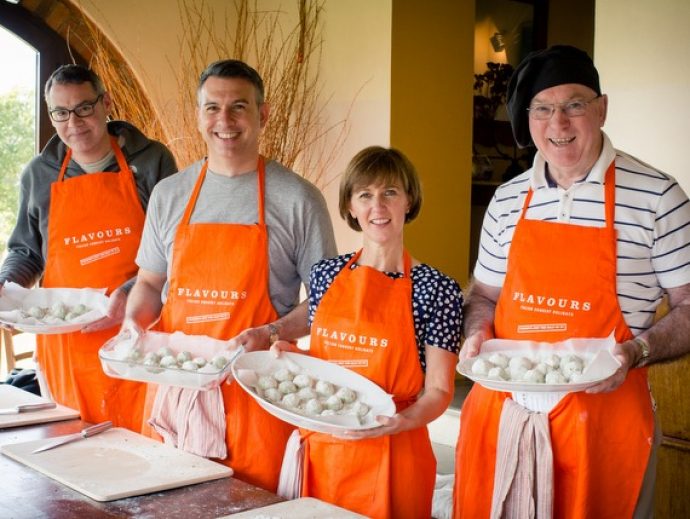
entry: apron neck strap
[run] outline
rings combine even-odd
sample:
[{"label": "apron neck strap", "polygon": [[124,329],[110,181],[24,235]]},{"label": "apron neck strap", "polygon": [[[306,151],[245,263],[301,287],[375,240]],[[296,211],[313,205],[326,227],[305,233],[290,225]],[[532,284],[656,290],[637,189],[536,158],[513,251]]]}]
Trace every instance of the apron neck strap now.
[{"label": "apron neck strap", "polygon": [[[257,165],[257,194],[258,200],[257,207],[259,224],[264,226],[265,222],[264,208],[265,176],[265,159],[260,154]],[[191,217],[208,169],[208,160],[206,160],[203,165],[200,172],[180,223],[187,226],[191,220]]]},{"label": "apron neck strap", "polygon": [[[115,136],[109,135],[109,141],[119,167],[119,171],[124,171],[129,169],[126,161]],[[59,183],[63,180],[68,166],[72,156],[72,149],[68,147],[57,180]]]},{"label": "apron neck strap", "polygon": [[[403,276],[409,278],[411,274],[411,257],[406,249],[403,249]],[[348,269],[358,260],[361,255],[363,249],[359,249],[346,264],[343,270]]]}]

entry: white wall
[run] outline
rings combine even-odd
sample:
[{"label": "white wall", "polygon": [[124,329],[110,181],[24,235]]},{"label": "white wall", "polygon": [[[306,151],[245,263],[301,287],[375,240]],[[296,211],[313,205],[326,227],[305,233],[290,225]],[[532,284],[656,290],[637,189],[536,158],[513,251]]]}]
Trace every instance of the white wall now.
[{"label": "white wall", "polygon": [[690,3],[686,0],[599,0],[596,5],[594,59],[601,76],[602,90],[609,95],[609,112],[605,129],[616,147],[629,153],[675,177],[686,191],[690,194],[690,172],[685,153],[689,147],[690,129],[690,40],[688,33],[690,18]]},{"label": "white wall", "polygon": [[[331,182],[323,188],[333,219],[339,248],[343,252],[358,248],[361,237],[349,229],[338,215],[337,202],[338,179],[349,159],[363,147],[375,144],[388,146],[390,138],[390,73],[392,0],[325,0],[323,19],[323,51],[321,64],[322,100],[326,103],[324,128],[348,118],[348,132],[332,165],[329,175]],[[146,1],[132,0],[82,0],[82,7],[120,49],[141,80],[162,115],[173,108],[177,100],[175,76],[172,68],[180,63],[179,35],[181,24],[176,2],[169,0]],[[285,13],[284,28],[289,29],[297,20],[297,0],[257,0],[258,9],[269,10],[278,9]],[[215,31],[225,31],[226,21],[220,13],[234,14],[233,3],[226,0],[205,0],[216,12]],[[337,135],[332,135],[331,148]],[[226,27],[234,27],[231,19]]]}]

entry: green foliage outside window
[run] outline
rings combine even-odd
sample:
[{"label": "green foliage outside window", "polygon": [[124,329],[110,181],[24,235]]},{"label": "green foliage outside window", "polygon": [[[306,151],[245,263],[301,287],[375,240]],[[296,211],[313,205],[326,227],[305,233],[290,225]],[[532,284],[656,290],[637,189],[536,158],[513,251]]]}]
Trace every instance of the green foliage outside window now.
[{"label": "green foliage outside window", "polygon": [[0,95],[0,254],[4,254],[7,241],[16,221],[19,195],[19,176],[22,170],[35,154],[35,95],[33,91],[22,91],[14,90],[8,93]]}]

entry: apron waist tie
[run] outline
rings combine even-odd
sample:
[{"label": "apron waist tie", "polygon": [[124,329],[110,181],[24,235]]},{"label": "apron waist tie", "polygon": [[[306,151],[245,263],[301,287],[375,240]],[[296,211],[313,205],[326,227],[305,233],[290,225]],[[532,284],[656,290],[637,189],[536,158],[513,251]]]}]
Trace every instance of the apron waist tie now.
[{"label": "apron waist tie", "polygon": [[533,412],[517,404],[512,399],[505,399],[500,419],[491,514],[491,519],[521,519],[526,518],[551,519],[553,514],[553,456],[550,437],[548,414]]},{"label": "apron waist tie", "polygon": [[286,444],[284,456],[278,483],[277,494],[286,499],[291,500],[300,497],[302,488],[304,456],[304,442],[300,434],[299,429],[295,429],[291,434]]},{"label": "apron waist tie", "polygon": [[163,437],[165,443],[190,453],[208,458],[226,459],[228,454],[225,439],[226,425],[224,404],[220,388],[204,391],[168,386],[159,386],[152,411],[152,415],[148,421],[155,431]]}]

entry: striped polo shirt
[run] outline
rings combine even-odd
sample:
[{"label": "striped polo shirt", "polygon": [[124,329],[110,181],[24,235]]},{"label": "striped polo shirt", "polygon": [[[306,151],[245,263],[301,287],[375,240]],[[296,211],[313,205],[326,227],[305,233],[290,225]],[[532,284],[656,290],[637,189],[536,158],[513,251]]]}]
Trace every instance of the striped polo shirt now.
[{"label": "striped polo shirt", "polygon": [[633,157],[614,149],[606,134],[601,155],[587,176],[566,190],[554,184],[546,175],[545,161],[541,153],[536,154],[532,168],[519,176],[497,188],[484,217],[478,258],[474,271],[475,278],[488,285],[498,287],[503,286],[512,237],[530,186],[534,192],[525,218],[600,227],[605,225],[603,185],[606,171],[611,161],[615,159],[616,173],[615,228],[617,232],[617,296],[626,322],[635,335],[651,326],[656,308],[660,302],[665,288],[673,288],[690,283],[690,203],[687,196],[674,178],[653,168]]}]

